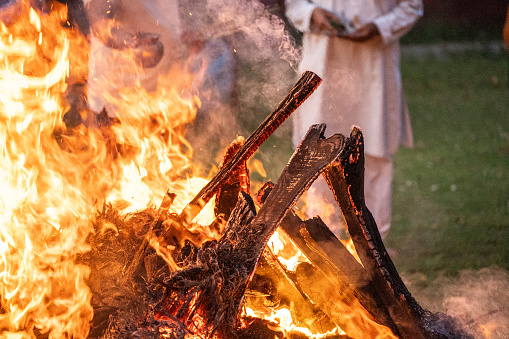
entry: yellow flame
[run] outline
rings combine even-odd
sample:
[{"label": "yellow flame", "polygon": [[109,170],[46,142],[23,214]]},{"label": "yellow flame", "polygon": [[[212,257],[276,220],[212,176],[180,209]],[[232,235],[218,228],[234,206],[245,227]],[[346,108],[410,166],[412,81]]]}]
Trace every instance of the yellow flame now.
[{"label": "yellow flame", "polygon": [[294,271],[299,263],[304,262],[309,262],[306,256],[302,253],[298,247],[294,245],[292,241],[285,232],[281,231],[280,229],[276,229],[267,244],[268,248],[275,254],[280,262],[285,265],[286,269],[290,271]]},{"label": "yellow flame", "polygon": [[354,244],[352,238],[350,238],[347,240],[340,239],[340,240],[346,248],[354,257],[362,266],[362,263],[360,257],[359,257]]},{"label": "yellow flame", "polygon": [[344,335],[347,334],[338,327],[324,333],[314,333],[306,327],[299,326],[295,324],[291,314],[290,310],[283,308],[275,310],[271,310],[270,313],[257,311],[252,309],[246,306],[243,310],[242,316],[248,316],[262,318],[278,325],[277,331],[278,329],[284,333],[290,332],[299,333],[306,336],[307,338],[316,339],[325,338],[329,336],[336,335]]}]

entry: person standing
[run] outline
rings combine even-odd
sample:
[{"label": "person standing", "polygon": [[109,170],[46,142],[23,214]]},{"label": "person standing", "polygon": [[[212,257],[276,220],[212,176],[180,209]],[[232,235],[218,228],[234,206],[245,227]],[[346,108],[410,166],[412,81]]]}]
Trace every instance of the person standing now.
[{"label": "person standing", "polygon": [[[296,28],[303,32],[303,57],[299,66],[300,71],[311,70],[324,79],[321,87],[308,99],[293,116],[293,142],[296,147],[312,124],[327,123],[327,133],[340,133],[349,136],[352,125],[359,126],[363,131],[365,143],[365,192],[366,204],[374,216],[382,236],[387,236],[391,223],[391,204],[393,169],[393,155],[401,145],[413,147],[413,139],[408,111],[403,94],[400,70],[400,54],[399,39],[410,30],[423,14],[422,0],[317,0],[313,2],[306,0],[285,0],[286,15]],[[318,214],[322,216],[324,206],[335,205],[334,199],[324,180],[320,178],[308,191],[308,215]],[[340,223],[337,210],[331,222]]]}]

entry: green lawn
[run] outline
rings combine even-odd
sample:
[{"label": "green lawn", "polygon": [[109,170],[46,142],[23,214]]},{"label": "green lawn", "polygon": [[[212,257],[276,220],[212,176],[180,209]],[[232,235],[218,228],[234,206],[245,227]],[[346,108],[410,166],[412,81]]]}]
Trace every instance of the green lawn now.
[{"label": "green lawn", "polygon": [[452,57],[448,60],[403,60],[402,67],[403,80],[414,128],[415,149],[403,149],[395,156],[395,176],[393,202],[393,227],[387,239],[387,245],[401,251],[394,262],[402,273],[420,272],[432,280],[440,274],[453,275],[464,269],[477,269],[494,265],[509,269],[509,110],[508,61],[507,56],[485,56],[476,54]]}]

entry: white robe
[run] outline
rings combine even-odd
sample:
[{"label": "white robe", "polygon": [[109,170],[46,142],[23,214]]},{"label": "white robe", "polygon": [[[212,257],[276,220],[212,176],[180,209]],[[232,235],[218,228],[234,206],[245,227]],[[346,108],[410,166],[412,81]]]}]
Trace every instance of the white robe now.
[{"label": "white robe", "polygon": [[[306,0],[286,0],[286,15],[297,28],[304,32],[303,41],[303,58],[300,64],[300,71],[311,70],[324,79],[322,85],[302,106],[294,115],[294,146],[298,145],[312,124],[327,123],[327,134],[341,133],[349,137],[352,125],[360,126],[364,134],[366,155],[390,158],[400,145],[411,147],[413,140],[408,111],[402,90],[400,70],[400,61],[399,38],[407,32],[422,15],[422,0],[317,0],[313,2]],[[344,16],[358,26],[371,22],[377,25],[380,35],[366,42],[355,42],[310,31],[311,14],[316,7],[321,7]]]}]

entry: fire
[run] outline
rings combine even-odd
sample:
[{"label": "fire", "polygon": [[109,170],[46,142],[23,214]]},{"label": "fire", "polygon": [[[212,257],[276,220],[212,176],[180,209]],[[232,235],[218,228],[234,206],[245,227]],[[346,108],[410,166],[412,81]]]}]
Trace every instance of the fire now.
[{"label": "fire", "polygon": [[[159,204],[167,190],[178,194],[170,212],[179,212],[207,181],[197,176],[200,169],[191,163],[192,148],[185,139],[183,126],[194,119],[199,100],[188,92],[193,77],[175,69],[160,79],[157,91],[149,93],[139,86],[121,89],[118,97],[107,97],[115,111],[118,121],[87,128],[83,124],[69,129],[62,120],[69,107],[64,97],[74,76],[87,74],[88,52],[87,41],[74,30],[62,28],[62,23],[67,21],[65,7],[53,3],[50,12],[42,15],[23,2],[16,22],[0,23],[0,219],[0,336],[8,338],[32,338],[45,333],[50,338],[84,338],[88,336],[93,315],[90,290],[87,283],[91,268],[75,263],[77,256],[88,251],[87,236],[94,231],[92,226],[96,210],[109,203],[126,214]],[[279,230],[268,244],[288,271],[296,270],[297,265],[310,262]],[[283,331],[297,331],[311,338],[344,333],[338,328],[323,334],[315,334],[306,328],[300,328],[287,309],[246,311],[246,315],[262,315],[271,321],[277,321]],[[353,325],[363,323],[368,332],[379,338],[393,338],[390,330],[377,325],[360,311],[353,314],[336,314],[343,308],[337,305],[337,310],[329,312],[334,317],[351,318]],[[202,225],[210,224],[213,205],[212,201],[195,221]],[[81,111],[83,121],[89,121],[93,112]],[[349,328],[347,333],[366,333]]]},{"label": "fire", "polygon": [[287,270],[291,271],[295,271],[296,266],[301,262],[310,262],[299,249],[295,246],[291,240],[285,233],[278,229],[277,229],[269,240],[267,245],[271,250],[277,257],[280,262],[285,265]]},{"label": "fire", "polygon": [[334,329],[325,333],[312,333],[308,328],[299,326],[295,323],[292,317],[290,310],[283,308],[266,313],[258,311],[255,311],[248,307],[243,310],[243,316],[248,317],[257,317],[265,319],[278,326],[273,328],[284,333],[286,338],[286,333],[290,332],[299,334],[304,335],[308,338],[316,339],[325,338],[328,336],[337,335],[345,335],[346,333],[337,327]]},{"label": "fire", "polygon": [[[50,338],[70,337],[87,338],[93,311],[90,302],[91,294],[86,282],[90,268],[75,264],[76,256],[88,250],[87,235],[93,230],[92,223],[95,212],[104,203],[110,203],[126,213],[159,204],[166,190],[177,192],[181,201],[189,200],[193,190],[198,190],[201,183],[191,178],[199,170],[190,164],[192,150],[183,137],[182,125],[194,118],[199,101],[182,90],[189,84],[190,77],[173,73],[161,80],[160,89],[154,93],[143,92],[140,88],[126,88],[122,93],[122,100],[117,103],[120,122],[98,128],[86,128],[82,125],[68,130],[62,119],[69,108],[64,97],[70,81],[77,74],[85,74],[88,57],[87,41],[74,30],[61,28],[66,19],[66,7],[52,4],[49,13],[41,14],[23,2],[15,22],[0,22],[0,188],[0,294],[1,298],[0,337],[29,338],[47,332]],[[91,112],[81,112],[84,121],[88,119]]]},{"label": "fire", "polygon": [[[253,309],[248,306],[245,307],[243,316],[249,316],[262,318],[276,324],[283,333],[294,332],[305,335],[309,338],[324,338],[330,335],[336,335],[347,334],[352,337],[357,338],[361,338],[368,333],[370,338],[396,338],[390,329],[374,321],[358,300],[351,300],[336,289],[328,291],[326,290],[320,290],[320,286],[317,281],[316,289],[319,290],[320,298],[329,300],[321,303],[326,305],[328,316],[334,319],[334,323],[343,322],[345,327],[341,328],[337,326],[329,331],[323,331],[323,333],[317,333],[310,330],[307,325],[312,323],[315,319],[300,319],[300,322],[293,318],[290,309],[285,307],[269,308],[271,307]],[[299,264],[306,263],[310,263],[310,261],[298,248],[291,240],[285,232],[278,229],[270,239],[268,245],[268,249],[276,256],[278,261],[283,264],[288,271],[295,272]],[[351,239],[343,243],[349,250],[359,260]]]}]

